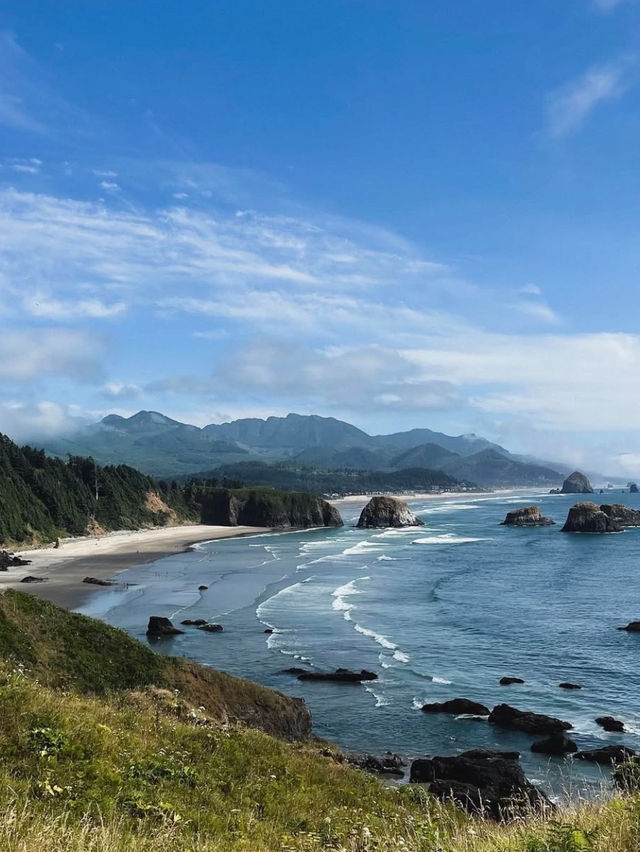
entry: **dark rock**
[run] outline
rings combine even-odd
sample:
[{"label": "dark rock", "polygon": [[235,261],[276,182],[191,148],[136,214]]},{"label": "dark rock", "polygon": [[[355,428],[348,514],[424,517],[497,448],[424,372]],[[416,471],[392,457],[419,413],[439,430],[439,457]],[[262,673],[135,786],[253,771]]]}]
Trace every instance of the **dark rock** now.
[{"label": "dark rock", "polygon": [[197,626],[199,627],[204,625],[207,623],[205,619],[186,619],[181,622],[182,625],[191,626]]},{"label": "dark rock", "polygon": [[520,760],[520,752],[516,751],[505,751],[492,749],[476,748],[461,753],[459,757],[464,757],[475,760],[493,758],[501,758],[507,760]]},{"label": "dark rock", "polygon": [[528,733],[537,734],[555,733],[571,729],[572,724],[554,717],[520,710],[505,704],[495,706],[489,716],[489,722],[496,725],[507,728],[521,730]]},{"label": "dark rock", "polygon": [[308,672],[308,670],[300,667],[290,667],[282,670],[281,671],[282,674],[286,674],[299,675],[304,674]]},{"label": "dark rock", "polygon": [[102,586],[112,586],[116,584],[115,581],[103,579],[88,576],[83,579],[83,583]]},{"label": "dark rock", "polygon": [[199,585],[198,588],[199,592],[200,591],[208,590],[209,587],[206,585]]},{"label": "dark rock", "polygon": [[581,690],[582,688],[581,686],[570,682],[561,682],[558,686],[563,689],[568,690]]},{"label": "dark rock", "polygon": [[639,493],[638,485],[634,482],[629,484],[629,493]]},{"label": "dark rock", "polygon": [[582,502],[573,506],[569,511],[567,519],[562,529],[563,532],[584,533],[608,533],[619,532],[623,529],[618,523],[607,515],[596,503],[588,502]]},{"label": "dark rock", "polygon": [[596,723],[606,731],[609,732],[624,732],[624,726],[623,722],[610,716],[605,716],[596,718]]},{"label": "dark rock", "polygon": [[20,580],[21,583],[40,583],[45,582],[49,579],[45,577],[39,577],[28,575]]},{"label": "dark rock", "polygon": [[636,527],[640,526],[640,510],[632,509],[621,504],[604,504],[599,507],[613,522],[618,524],[621,528],[632,527]]},{"label": "dark rock", "polygon": [[505,519],[501,524],[508,526],[542,526],[555,525],[554,521],[547,518],[542,515],[538,506],[530,506],[508,512]]},{"label": "dark rock", "polygon": [[386,752],[383,756],[379,757],[370,754],[360,755],[352,755],[348,757],[349,764],[363,770],[373,774],[388,775],[390,774],[399,777],[405,776],[403,768],[407,764],[399,756],[390,752]]},{"label": "dark rock", "polygon": [[266,628],[263,632],[266,634],[273,634],[274,630],[271,628]]},{"label": "dark rock", "polygon": [[31,560],[25,560],[5,550],[0,550],[0,571],[5,571],[12,567],[17,567],[24,566],[31,564]]},{"label": "dark rock", "polygon": [[459,715],[460,714],[467,714],[484,716],[488,716],[490,712],[489,708],[477,702],[463,698],[457,698],[445,702],[425,704],[421,709],[426,713],[443,713]]},{"label": "dark rock", "polygon": [[543,810],[550,805],[546,795],[529,782],[517,760],[489,754],[471,757],[467,754],[454,757],[439,757],[415,760],[411,765],[410,780],[415,783],[426,783],[431,793],[441,800],[452,800],[468,812],[482,814],[496,820],[511,819],[534,810]]},{"label": "dark rock", "polygon": [[339,668],[332,672],[314,672],[306,671],[298,675],[298,679],[302,681],[322,681],[345,682],[356,682],[376,680],[379,676],[371,671],[363,670],[356,672],[343,668]]},{"label": "dark rock", "polygon": [[393,497],[383,496],[376,496],[369,501],[362,511],[357,526],[361,528],[373,528],[419,526],[424,524],[409,508],[406,502]]},{"label": "dark rock", "polygon": [[623,763],[635,756],[636,752],[632,749],[618,745],[613,745],[600,748],[582,751],[577,752],[574,756],[577,759],[600,764],[614,764]]},{"label": "dark rock", "polygon": [[553,733],[550,737],[534,742],[531,747],[532,752],[540,753],[555,756],[561,756],[565,754],[577,752],[579,748],[574,741],[569,738],[563,733]]},{"label": "dark rock", "polygon": [[205,623],[198,626],[198,629],[207,632],[223,632],[223,626],[219,624],[215,623]]},{"label": "dark rock", "polygon": [[499,684],[505,686],[516,684],[524,684],[525,682],[524,680],[518,677],[505,676],[500,679]]},{"label": "dark rock", "polygon": [[640,632],[640,621],[633,621],[623,627],[617,628],[618,630],[632,632]]},{"label": "dark rock", "polygon": [[252,489],[248,488],[238,491],[222,488],[210,490],[200,498],[201,512],[201,523],[206,524],[233,526],[244,525],[285,529],[317,527],[338,527],[344,524],[337,509],[325,500],[317,496],[306,493],[295,493],[270,490],[268,494],[261,488]]},{"label": "dark rock", "polygon": [[560,493],[567,494],[580,494],[595,493],[587,477],[583,474],[577,471],[566,478],[562,486]]},{"label": "dark rock", "polygon": [[147,630],[147,636],[154,637],[161,637],[175,635],[185,633],[174,626],[168,618],[163,617],[151,616],[149,619]]}]

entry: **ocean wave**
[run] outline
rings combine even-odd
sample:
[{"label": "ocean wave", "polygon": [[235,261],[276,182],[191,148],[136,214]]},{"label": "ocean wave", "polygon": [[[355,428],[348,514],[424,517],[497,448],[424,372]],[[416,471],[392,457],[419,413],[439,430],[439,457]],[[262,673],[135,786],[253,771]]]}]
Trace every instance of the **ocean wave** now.
[{"label": "ocean wave", "polygon": [[393,654],[393,658],[400,662],[405,663],[411,662],[409,655],[396,648]]},{"label": "ocean wave", "polygon": [[354,629],[358,632],[373,639],[377,643],[388,650],[395,651],[398,646],[391,642],[386,636],[379,634],[372,630],[365,628],[354,622]]},{"label": "ocean wave", "polygon": [[454,545],[472,543],[493,540],[488,538],[459,536],[452,533],[445,533],[445,534],[423,537],[412,541],[412,544],[425,545]]},{"label": "ocean wave", "polygon": [[451,512],[461,510],[473,510],[481,508],[481,507],[473,503],[460,503],[451,502],[440,505],[427,507],[426,509],[422,510],[427,515]]},{"label": "ocean wave", "polygon": [[412,701],[412,705],[413,709],[417,710],[421,710],[425,703],[424,699],[422,700],[417,697],[414,697]]},{"label": "ocean wave", "polygon": [[377,557],[377,561],[398,561],[397,558],[391,557],[384,554],[382,555]]},{"label": "ocean wave", "polygon": [[369,580],[370,576],[366,576],[356,578],[337,588],[331,593],[333,598],[332,607],[334,610],[343,612],[345,620],[352,620],[348,614],[350,610],[354,608],[354,604],[345,599],[354,595],[361,594],[360,590],[355,587],[357,582]]},{"label": "ocean wave", "polygon": [[371,686],[365,685],[365,690],[373,696],[376,700],[376,707],[388,706],[392,703],[391,699],[382,693],[378,692],[373,688]]},{"label": "ocean wave", "polygon": [[440,677],[434,676],[432,676],[431,679],[433,683],[448,685],[452,683],[452,681]]}]

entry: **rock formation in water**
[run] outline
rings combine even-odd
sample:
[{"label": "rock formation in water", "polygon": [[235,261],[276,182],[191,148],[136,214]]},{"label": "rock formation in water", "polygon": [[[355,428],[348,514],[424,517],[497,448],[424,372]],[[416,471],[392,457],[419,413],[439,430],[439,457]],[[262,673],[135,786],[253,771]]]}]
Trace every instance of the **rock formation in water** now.
[{"label": "rock formation in water", "polygon": [[632,509],[621,504],[604,504],[599,507],[611,520],[623,528],[628,527],[636,527],[640,526],[640,510]]},{"label": "rock formation in water", "polygon": [[312,494],[278,491],[268,487],[251,488],[231,489],[220,488],[210,489],[201,496],[201,523],[206,524],[232,526],[243,525],[287,529],[318,527],[336,527],[344,525],[338,510],[326,501]]},{"label": "rock formation in water", "polygon": [[149,619],[146,635],[152,638],[156,638],[175,635],[184,633],[184,631],[174,627],[170,619],[165,617],[151,616]]},{"label": "rock formation in water", "polygon": [[396,498],[387,496],[374,496],[367,504],[362,511],[357,526],[361,528],[374,528],[419,526],[425,524],[409,508],[406,502]]},{"label": "rock formation in water", "polygon": [[582,688],[581,686],[571,682],[562,682],[558,684],[559,688],[567,690],[581,690]]},{"label": "rock formation in water", "polygon": [[571,729],[571,724],[557,718],[531,712],[523,711],[505,704],[495,706],[489,716],[489,722],[502,727],[519,730],[534,734],[551,734]]},{"label": "rock formation in water", "polygon": [[426,713],[444,713],[456,715],[465,714],[484,716],[488,716],[490,712],[489,708],[478,702],[463,698],[457,698],[445,702],[425,704],[421,709]]},{"label": "rock formation in water", "polygon": [[618,523],[602,510],[598,504],[591,502],[582,502],[573,506],[569,511],[567,519],[562,529],[563,532],[582,533],[610,533],[619,532],[623,529]]},{"label": "rock formation in water", "polygon": [[531,752],[544,754],[552,756],[561,756],[578,751],[578,747],[575,742],[568,737],[563,732],[555,733],[544,739],[534,742],[531,747]]},{"label": "rock formation in water", "polygon": [[481,814],[497,820],[508,820],[533,810],[543,810],[550,804],[545,795],[526,778],[515,753],[507,757],[503,753],[476,749],[453,757],[438,757],[416,760],[411,764],[410,777],[411,782],[428,784],[429,791],[441,800],[453,800],[466,811]]},{"label": "rock formation in water", "polygon": [[12,554],[5,550],[0,550],[0,571],[6,571],[10,567],[14,567],[25,566],[32,563],[30,560],[25,560],[18,556]]},{"label": "rock formation in water", "polygon": [[507,526],[542,526],[555,525],[554,521],[542,515],[538,506],[530,506],[508,512],[505,519],[501,524]]},{"label": "rock formation in water", "polygon": [[626,626],[617,628],[617,629],[621,631],[636,632],[640,632],[640,621],[630,621]]},{"label": "rock formation in water", "polygon": [[350,683],[374,680],[378,680],[378,674],[364,669],[358,672],[342,668],[338,668],[333,672],[326,672],[304,671],[297,675],[298,680],[305,681],[320,681],[343,682]]},{"label": "rock formation in water", "polygon": [[578,471],[576,471],[569,475],[565,480],[560,491],[563,494],[581,494],[594,493],[594,489],[586,476]]},{"label": "rock formation in water", "polygon": [[609,732],[616,732],[620,733],[624,732],[624,726],[623,722],[610,716],[605,716],[596,718],[596,723],[606,731]]},{"label": "rock formation in water", "polygon": [[502,686],[508,686],[516,684],[523,684],[526,682],[522,678],[513,676],[505,676],[500,678],[499,683]]},{"label": "rock formation in water", "polygon": [[639,493],[638,485],[634,482],[630,482],[629,485],[629,492],[632,493]]},{"label": "rock formation in water", "polygon": [[615,745],[577,752],[574,756],[577,759],[600,764],[613,764],[624,763],[634,757],[636,753],[634,750],[624,746]]}]

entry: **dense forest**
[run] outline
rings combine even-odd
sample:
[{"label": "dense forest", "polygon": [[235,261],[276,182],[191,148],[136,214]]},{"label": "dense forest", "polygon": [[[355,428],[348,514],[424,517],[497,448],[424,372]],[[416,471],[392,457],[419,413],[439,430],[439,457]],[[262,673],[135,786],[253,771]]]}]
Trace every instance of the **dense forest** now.
[{"label": "dense forest", "polygon": [[193,475],[207,479],[213,477],[238,480],[255,485],[267,485],[286,491],[304,491],[319,495],[343,495],[391,491],[389,492],[478,489],[473,482],[461,481],[441,471],[417,467],[394,471],[375,471],[352,469],[328,470],[321,467],[301,465],[295,462],[266,463],[248,461],[220,467],[209,472]]},{"label": "dense forest", "polygon": [[179,486],[175,483],[156,483],[149,477],[126,465],[100,467],[90,458],[71,457],[66,461],[47,456],[43,450],[18,446],[5,436],[0,436],[0,543],[51,541],[62,535],[83,535],[90,529],[106,531],[147,526],[162,526],[174,521],[199,519],[199,510],[195,497],[196,487],[190,484]]}]

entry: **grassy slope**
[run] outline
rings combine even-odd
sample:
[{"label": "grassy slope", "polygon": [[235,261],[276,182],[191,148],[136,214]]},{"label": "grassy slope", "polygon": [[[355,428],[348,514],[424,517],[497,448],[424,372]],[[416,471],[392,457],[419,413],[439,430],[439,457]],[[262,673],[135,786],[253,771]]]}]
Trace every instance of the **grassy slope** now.
[{"label": "grassy slope", "polygon": [[[221,723],[220,716],[195,708],[188,695],[166,687],[181,662],[163,659],[122,633],[12,592],[0,598],[0,782],[0,849],[10,852],[138,852],[154,850],[261,852],[265,850],[320,850],[440,852],[631,852],[640,849],[640,803],[632,797],[619,798],[606,805],[560,814],[557,824],[533,820],[506,828],[467,818],[432,801],[420,788],[384,789],[377,780],[349,768],[320,745],[311,743],[287,744],[261,731]],[[263,699],[267,691],[254,687]]]}]

